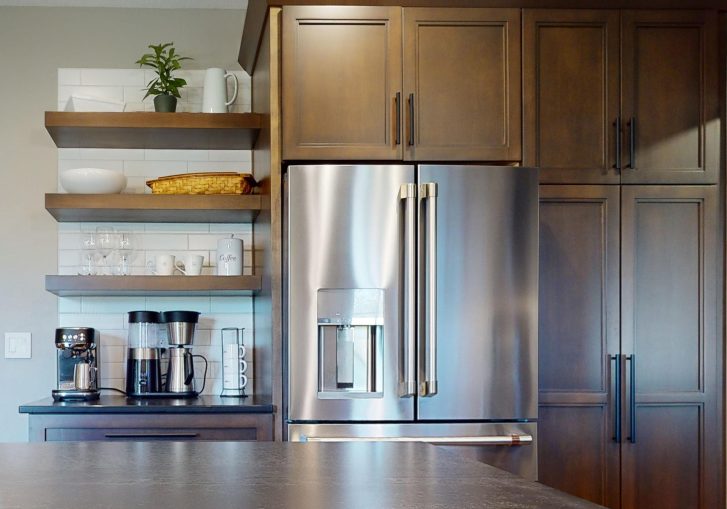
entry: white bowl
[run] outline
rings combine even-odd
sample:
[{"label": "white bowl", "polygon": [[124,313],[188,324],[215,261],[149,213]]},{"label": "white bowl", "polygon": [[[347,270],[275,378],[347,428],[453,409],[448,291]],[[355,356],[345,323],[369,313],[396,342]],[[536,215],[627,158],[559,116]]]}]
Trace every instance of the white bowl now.
[{"label": "white bowl", "polygon": [[60,181],[62,186],[68,193],[81,194],[107,194],[120,193],[126,186],[127,181],[126,176],[117,171],[97,168],[76,168],[63,171],[60,176]]}]

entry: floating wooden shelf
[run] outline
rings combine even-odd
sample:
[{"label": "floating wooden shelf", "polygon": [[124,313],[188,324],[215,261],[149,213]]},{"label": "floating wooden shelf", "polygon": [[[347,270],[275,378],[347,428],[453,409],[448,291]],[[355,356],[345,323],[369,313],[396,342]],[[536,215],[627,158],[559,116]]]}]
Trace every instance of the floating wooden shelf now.
[{"label": "floating wooden shelf", "polygon": [[46,290],[58,296],[127,296],[131,295],[160,296],[178,295],[183,296],[234,296],[251,295],[261,289],[261,276],[100,276],[46,275]]},{"label": "floating wooden shelf", "polygon": [[263,205],[263,196],[257,195],[181,195],[125,194],[45,194],[45,207],[58,222],[124,222],[215,223],[245,223],[254,221]]},{"label": "floating wooden shelf", "polygon": [[46,111],[45,116],[45,126],[58,148],[130,148],[167,149],[192,149],[213,150],[217,149],[246,150],[252,149],[265,119],[264,115],[253,113],[222,113],[218,114],[200,113],[112,112],[60,112]]}]

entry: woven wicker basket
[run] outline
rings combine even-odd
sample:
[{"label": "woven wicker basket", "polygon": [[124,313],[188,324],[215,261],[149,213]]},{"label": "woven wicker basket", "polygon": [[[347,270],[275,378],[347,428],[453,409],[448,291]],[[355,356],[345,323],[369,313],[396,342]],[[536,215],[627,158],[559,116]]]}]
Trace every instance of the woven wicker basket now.
[{"label": "woven wicker basket", "polygon": [[201,173],[191,173],[165,176],[145,182],[151,189],[153,194],[251,194],[253,189],[257,185],[252,175],[232,172],[206,172]]}]

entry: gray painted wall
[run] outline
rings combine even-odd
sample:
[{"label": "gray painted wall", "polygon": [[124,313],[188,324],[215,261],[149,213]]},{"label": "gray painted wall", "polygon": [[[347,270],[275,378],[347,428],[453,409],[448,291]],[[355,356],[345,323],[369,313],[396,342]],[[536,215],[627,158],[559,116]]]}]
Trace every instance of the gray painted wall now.
[{"label": "gray painted wall", "polygon": [[[55,380],[55,351],[52,334],[57,324],[57,298],[44,290],[44,275],[57,271],[57,225],[44,208],[44,192],[55,192],[57,179],[57,154],[55,146],[44,128],[43,111],[57,109],[57,67],[131,68],[150,43],[174,41],[178,51],[195,59],[186,68],[222,67],[240,69],[236,61],[245,13],[241,10],[190,10],[0,7],[0,442],[27,440],[27,417],[17,412],[19,404],[49,396]],[[32,359],[4,359],[4,336],[4,332],[32,332]]]}]

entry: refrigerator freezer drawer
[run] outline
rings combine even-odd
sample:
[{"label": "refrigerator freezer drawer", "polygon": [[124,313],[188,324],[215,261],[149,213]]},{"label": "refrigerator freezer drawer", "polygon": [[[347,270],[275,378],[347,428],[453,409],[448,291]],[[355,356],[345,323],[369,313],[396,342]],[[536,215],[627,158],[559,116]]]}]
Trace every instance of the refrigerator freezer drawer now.
[{"label": "refrigerator freezer drawer", "polygon": [[352,442],[371,441],[394,442],[422,442],[440,446],[468,458],[483,462],[532,480],[537,480],[537,423],[465,423],[433,424],[429,423],[375,424],[368,423],[360,424],[350,424],[289,424],[289,440],[301,442]]}]

